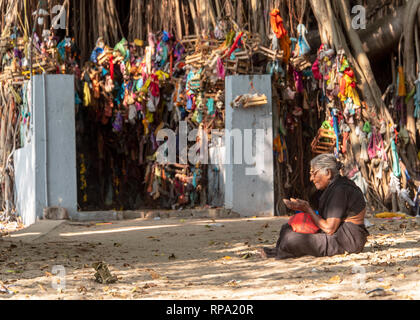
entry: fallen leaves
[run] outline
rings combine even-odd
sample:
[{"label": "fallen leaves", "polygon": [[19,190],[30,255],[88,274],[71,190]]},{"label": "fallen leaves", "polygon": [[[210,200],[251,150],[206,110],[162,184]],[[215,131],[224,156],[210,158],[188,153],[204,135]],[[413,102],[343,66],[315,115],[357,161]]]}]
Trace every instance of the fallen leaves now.
[{"label": "fallen leaves", "polygon": [[386,281],[382,283],[379,287],[383,289],[391,289],[391,283],[387,281]]},{"label": "fallen leaves", "polygon": [[406,278],[405,274],[401,273],[402,274],[397,275],[397,279],[398,279],[402,280]]},{"label": "fallen leaves", "polygon": [[143,287],[143,289],[149,289],[155,287],[157,287],[157,284],[152,283],[148,284],[150,283],[146,283]]},{"label": "fallen leaves", "polygon": [[6,273],[10,273],[15,274],[23,273],[23,271],[21,270],[6,270]]},{"label": "fallen leaves", "polygon": [[151,269],[148,269],[145,271],[149,272],[149,273],[153,280],[157,280],[161,278],[161,277],[158,273]]},{"label": "fallen leaves", "polygon": [[2,282],[0,282],[0,293],[2,294],[6,294],[10,295],[18,293],[18,291],[11,289]]},{"label": "fallen leaves", "polygon": [[342,280],[339,275],[338,275],[331,277],[328,281],[328,283],[333,284],[338,284],[342,282]]},{"label": "fallen leaves", "polygon": [[146,294],[147,293],[143,288],[135,287],[131,290],[131,293],[133,293]]},{"label": "fallen leaves", "polygon": [[241,259],[248,259],[253,255],[251,253],[247,253],[243,255],[242,255]]},{"label": "fallen leaves", "polygon": [[226,285],[234,287],[238,286],[241,281],[234,280],[230,280],[232,281],[229,281]]},{"label": "fallen leaves", "polygon": [[80,286],[77,290],[78,292],[82,294],[86,294],[88,290],[87,289],[85,286]]}]

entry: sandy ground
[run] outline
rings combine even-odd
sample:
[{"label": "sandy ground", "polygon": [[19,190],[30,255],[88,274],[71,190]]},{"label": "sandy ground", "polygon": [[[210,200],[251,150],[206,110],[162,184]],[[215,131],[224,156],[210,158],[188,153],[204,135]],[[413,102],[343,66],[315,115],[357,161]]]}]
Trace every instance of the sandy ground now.
[{"label": "sandy ground", "polygon": [[[108,225],[66,222],[45,236],[31,243],[25,243],[24,237],[0,239],[0,299],[61,299],[68,300],[105,299],[221,299],[262,299],[266,300],[299,299],[420,299],[420,241],[419,222],[414,219],[400,220],[370,219],[374,226],[369,228],[371,235],[363,253],[321,258],[306,257],[280,261],[260,259],[256,254],[258,248],[275,244],[281,225],[286,222],[287,218],[258,218],[225,220],[181,219],[172,218],[158,221],[142,220],[118,221]],[[90,266],[97,261],[107,262],[111,274],[117,276],[118,282],[111,284],[101,284],[94,281],[95,270]],[[59,281],[52,269],[57,265],[64,266],[65,289],[56,288]]]}]

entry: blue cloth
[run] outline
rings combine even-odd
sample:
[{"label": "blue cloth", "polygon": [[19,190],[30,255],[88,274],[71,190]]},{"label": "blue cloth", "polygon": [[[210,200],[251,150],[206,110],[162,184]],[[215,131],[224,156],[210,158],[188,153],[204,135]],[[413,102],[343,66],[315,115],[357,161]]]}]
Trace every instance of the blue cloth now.
[{"label": "blue cloth", "polygon": [[169,33],[167,31],[163,31],[163,35],[162,40],[165,42],[169,41],[170,37]]},{"label": "blue cloth", "polygon": [[187,110],[191,111],[193,106],[193,103],[192,98],[189,98],[187,102]]},{"label": "blue cloth", "polygon": [[62,60],[66,59],[65,58],[65,48],[66,42],[67,41],[63,40],[57,45],[57,49],[59,53]]},{"label": "blue cloth", "polygon": [[104,52],[104,49],[103,49],[99,47],[98,47],[94,49],[91,55],[90,60],[95,63],[97,63],[97,57]]},{"label": "blue cloth", "polygon": [[331,112],[331,114],[333,118],[333,126],[336,137],[336,156],[338,155],[340,151],[339,146],[339,129],[337,116],[335,115],[334,108]]},{"label": "blue cloth", "polygon": [[211,98],[207,100],[207,104],[208,114],[211,116],[215,114],[214,103],[214,99]]},{"label": "blue cloth", "polygon": [[75,94],[75,104],[77,105],[81,105],[82,103],[82,101],[79,96],[77,92]]},{"label": "blue cloth", "polygon": [[305,33],[307,33],[307,30],[304,24],[299,24],[297,28],[297,29],[299,36],[298,40],[299,52],[299,56],[305,55],[306,54],[310,52],[310,47],[305,37]]}]

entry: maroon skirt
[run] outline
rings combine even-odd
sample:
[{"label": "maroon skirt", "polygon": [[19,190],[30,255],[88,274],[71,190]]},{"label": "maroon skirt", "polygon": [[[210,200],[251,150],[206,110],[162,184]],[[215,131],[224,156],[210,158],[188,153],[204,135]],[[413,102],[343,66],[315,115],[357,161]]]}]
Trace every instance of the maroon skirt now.
[{"label": "maroon skirt", "polygon": [[276,248],[272,249],[264,249],[267,256],[279,259],[295,258],[309,255],[317,257],[332,256],[346,253],[358,253],[362,252],[367,241],[369,233],[364,225],[357,225],[349,222],[345,222],[340,225],[338,229],[333,235],[329,235],[321,231],[315,234],[307,234],[297,233],[293,231],[288,223],[282,226]]}]

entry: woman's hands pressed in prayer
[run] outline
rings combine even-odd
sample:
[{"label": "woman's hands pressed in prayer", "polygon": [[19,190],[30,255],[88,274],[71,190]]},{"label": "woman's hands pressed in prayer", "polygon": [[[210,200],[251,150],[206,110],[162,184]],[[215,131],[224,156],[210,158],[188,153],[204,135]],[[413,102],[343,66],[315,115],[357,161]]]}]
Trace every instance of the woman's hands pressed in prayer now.
[{"label": "woman's hands pressed in prayer", "polygon": [[285,204],[290,210],[299,211],[310,214],[316,225],[328,235],[333,235],[336,231],[341,223],[341,219],[335,218],[330,218],[325,220],[320,217],[315,212],[310,206],[308,202],[303,200],[291,198],[290,200],[286,199],[282,200]]},{"label": "woman's hands pressed in prayer", "polygon": [[291,210],[305,212],[305,213],[309,213],[311,210],[311,208],[308,202],[300,199],[296,199],[292,198],[290,200],[286,199],[283,200],[283,201],[287,207]]}]

